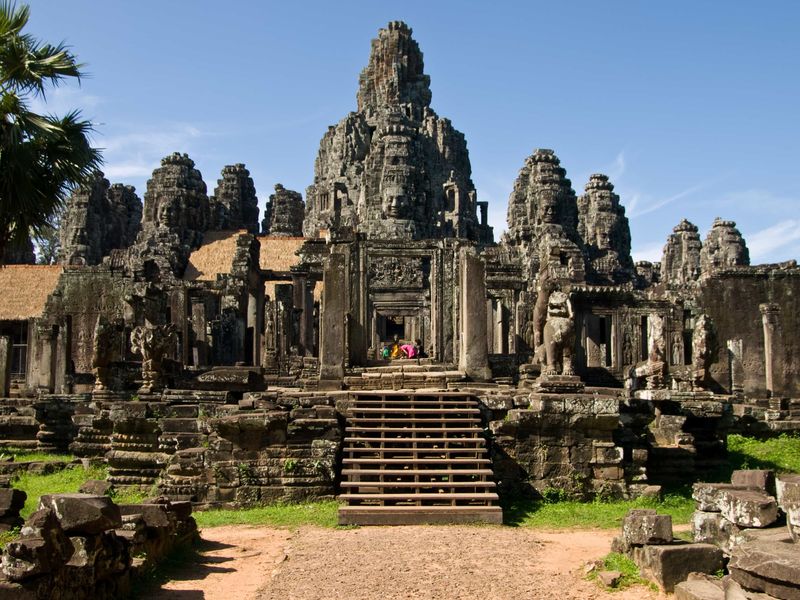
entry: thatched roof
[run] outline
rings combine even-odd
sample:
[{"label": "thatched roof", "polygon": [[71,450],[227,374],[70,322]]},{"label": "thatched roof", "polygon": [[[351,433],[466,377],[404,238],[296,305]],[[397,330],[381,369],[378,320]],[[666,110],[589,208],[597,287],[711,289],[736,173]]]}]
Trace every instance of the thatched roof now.
[{"label": "thatched roof", "polygon": [[183,279],[187,281],[215,281],[218,274],[227,274],[231,272],[237,246],[238,236],[248,233],[244,230],[230,230],[228,231],[216,231],[206,232],[201,246],[191,253]]},{"label": "thatched roof", "polygon": [[0,320],[25,320],[42,315],[48,297],[55,289],[63,269],[58,265],[9,265],[0,267]]},{"label": "thatched roof", "polygon": [[279,272],[288,272],[291,267],[299,264],[299,258],[296,253],[306,240],[306,238],[300,237],[266,236],[260,236],[258,239],[261,245],[260,254],[260,267],[265,270],[271,270]]}]

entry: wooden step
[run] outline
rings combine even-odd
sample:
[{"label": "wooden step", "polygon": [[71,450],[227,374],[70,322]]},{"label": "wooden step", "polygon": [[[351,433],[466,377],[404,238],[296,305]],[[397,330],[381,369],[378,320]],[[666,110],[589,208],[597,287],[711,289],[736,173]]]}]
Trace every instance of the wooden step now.
[{"label": "wooden step", "polygon": [[370,501],[383,500],[389,500],[394,501],[398,500],[411,501],[436,500],[448,500],[452,501],[459,500],[463,501],[468,500],[474,501],[478,500],[483,501],[496,501],[499,499],[497,494],[493,492],[466,492],[444,493],[421,493],[410,492],[406,493],[346,493],[339,496],[340,500],[355,501],[366,500]]},{"label": "wooden step", "polygon": [[435,487],[442,488],[486,488],[491,489],[497,487],[494,481],[476,481],[470,482],[466,481],[450,482],[415,482],[411,481],[391,482],[373,482],[347,481],[341,483],[341,488],[379,488],[383,489],[400,488],[431,488]]},{"label": "wooden step", "polygon": [[480,414],[480,409],[471,407],[459,408],[432,408],[428,407],[424,408],[408,407],[386,407],[388,408],[372,407],[365,408],[357,407],[353,407],[351,411],[360,413],[390,415],[401,414],[429,414],[433,415],[446,414]]},{"label": "wooden step", "polygon": [[347,426],[345,432],[361,432],[384,433],[409,433],[413,432],[420,433],[482,433],[484,429],[476,427],[375,427],[353,426]]},{"label": "wooden step", "polygon": [[407,465],[424,464],[433,464],[446,463],[451,465],[470,464],[490,464],[490,459],[482,458],[446,458],[442,459],[436,458],[415,458],[411,459],[401,458],[344,458],[341,462],[345,465],[361,464],[370,465],[378,464],[395,465],[403,464]]},{"label": "wooden step", "polygon": [[400,476],[452,476],[457,475],[461,476],[465,475],[474,476],[492,476],[494,472],[490,469],[483,469],[479,468],[471,469],[451,469],[444,468],[440,469],[342,469],[342,476],[369,475]]},{"label": "wooden step", "polygon": [[482,437],[462,438],[444,437],[391,437],[387,438],[363,437],[345,437],[344,443],[374,443],[378,442],[383,443],[389,442],[394,443],[403,443],[414,444],[425,443],[444,444],[451,443],[484,445],[485,439]]},{"label": "wooden step", "polygon": [[403,525],[477,523],[502,524],[502,509],[498,506],[365,506],[340,506],[338,514],[339,525]]}]

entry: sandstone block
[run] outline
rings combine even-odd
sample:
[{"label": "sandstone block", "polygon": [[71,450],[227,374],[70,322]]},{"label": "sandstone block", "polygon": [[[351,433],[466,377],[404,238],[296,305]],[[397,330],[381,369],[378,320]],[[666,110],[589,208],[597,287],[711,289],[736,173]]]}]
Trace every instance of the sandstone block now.
[{"label": "sandstone block", "polygon": [[737,470],[733,472],[731,479],[731,484],[733,485],[759,489],[770,495],[775,495],[775,476],[773,472],[769,470],[751,469],[749,470]]},{"label": "sandstone block", "polygon": [[687,580],[676,585],[674,592],[674,596],[675,600],[725,600],[725,591],[719,586],[710,581],[704,580]]},{"label": "sandstone block", "polygon": [[55,513],[49,509],[37,511],[31,515],[22,528],[20,538],[7,544],[0,561],[0,569],[9,581],[16,582],[51,572],[60,568],[72,557],[73,547],[63,530]]},{"label": "sandstone block", "polygon": [[782,508],[789,502],[800,503],[800,474],[785,474],[778,477],[776,481],[776,494],[778,505]]},{"label": "sandstone block", "polygon": [[83,494],[103,496],[109,496],[113,489],[113,485],[109,482],[100,480],[88,480],[79,487],[79,492]]},{"label": "sandstone block", "polygon": [[0,488],[0,517],[2,517],[18,515],[20,510],[23,508],[27,495],[24,491],[12,488]]},{"label": "sandstone block", "polygon": [[623,574],[619,571],[600,571],[597,575],[598,578],[604,586],[609,587],[615,587],[619,582]]},{"label": "sandstone block", "polygon": [[173,524],[167,512],[168,506],[160,504],[129,504],[127,505],[120,505],[119,509],[122,516],[141,515],[142,519],[147,527],[167,529]]},{"label": "sandstone block", "polygon": [[65,532],[72,535],[96,535],[108,530],[120,527],[122,523],[119,507],[106,496],[82,494],[58,494],[56,495],[45,495],[40,498],[39,509],[48,508],[53,510]]},{"label": "sandstone block", "polygon": [[633,559],[639,567],[644,577],[654,580],[667,592],[673,592],[677,584],[686,580],[690,572],[714,573],[723,568],[724,564],[722,551],[715,546],[708,544],[673,543],[668,545],[649,545],[633,548]]},{"label": "sandstone block", "polygon": [[797,546],[787,538],[780,542],[748,542],[737,547],[732,554],[729,567],[732,578],[745,589],[765,593],[784,600],[800,600],[800,553]]},{"label": "sandstone block", "polygon": [[671,515],[658,515],[655,510],[647,509],[635,509],[629,511],[623,521],[622,530],[622,535],[628,545],[637,546],[648,544],[667,544],[672,542],[673,536]]},{"label": "sandstone block", "polygon": [[725,518],[739,526],[762,528],[773,524],[777,519],[778,515],[777,504],[774,498],[761,491],[751,490],[725,490],[720,494],[719,501],[720,512]]},{"label": "sandstone block", "polygon": [[711,483],[697,482],[693,484],[692,498],[697,502],[697,510],[708,512],[720,512],[720,507],[721,495],[724,491],[733,490],[745,490],[749,488],[722,483]]}]

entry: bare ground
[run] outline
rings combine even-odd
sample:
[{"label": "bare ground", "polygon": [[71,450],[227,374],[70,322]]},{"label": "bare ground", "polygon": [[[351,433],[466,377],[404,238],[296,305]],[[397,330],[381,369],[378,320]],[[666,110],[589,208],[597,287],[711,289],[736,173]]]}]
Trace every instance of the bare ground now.
[{"label": "bare ground", "polygon": [[642,587],[611,593],[584,579],[584,565],[608,553],[614,532],[591,530],[542,531],[519,528],[454,526],[376,527],[342,530],[302,527],[296,531],[244,526],[230,526],[203,530],[200,560],[171,574],[172,580],[160,589],[146,594],[147,600],[318,600],[439,599],[485,598],[490,599],[596,599],[637,600],[666,598]]}]

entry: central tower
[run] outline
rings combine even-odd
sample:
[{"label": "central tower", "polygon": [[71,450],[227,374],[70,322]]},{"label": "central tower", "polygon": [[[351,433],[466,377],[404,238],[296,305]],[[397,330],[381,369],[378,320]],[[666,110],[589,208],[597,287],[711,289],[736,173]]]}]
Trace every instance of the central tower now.
[{"label": "central tower", "polygon": [[357,97],[358,109],[330,128],[322,138],[315,166],[314,183],[308,188],[304,232],[307,237],[317,237],[321,231],[349,228],[372,239],[398,239],[415,240],[453,237],[489,243],[493,235],[486,222],[486,204],[477,202],[465,138],[447,119],[441,118],[431,108],[430,78],[424,72],[423,56],[406,23],[395,21],[379,31],[378,37],[372,41],[370,60],[360,76]]}]

